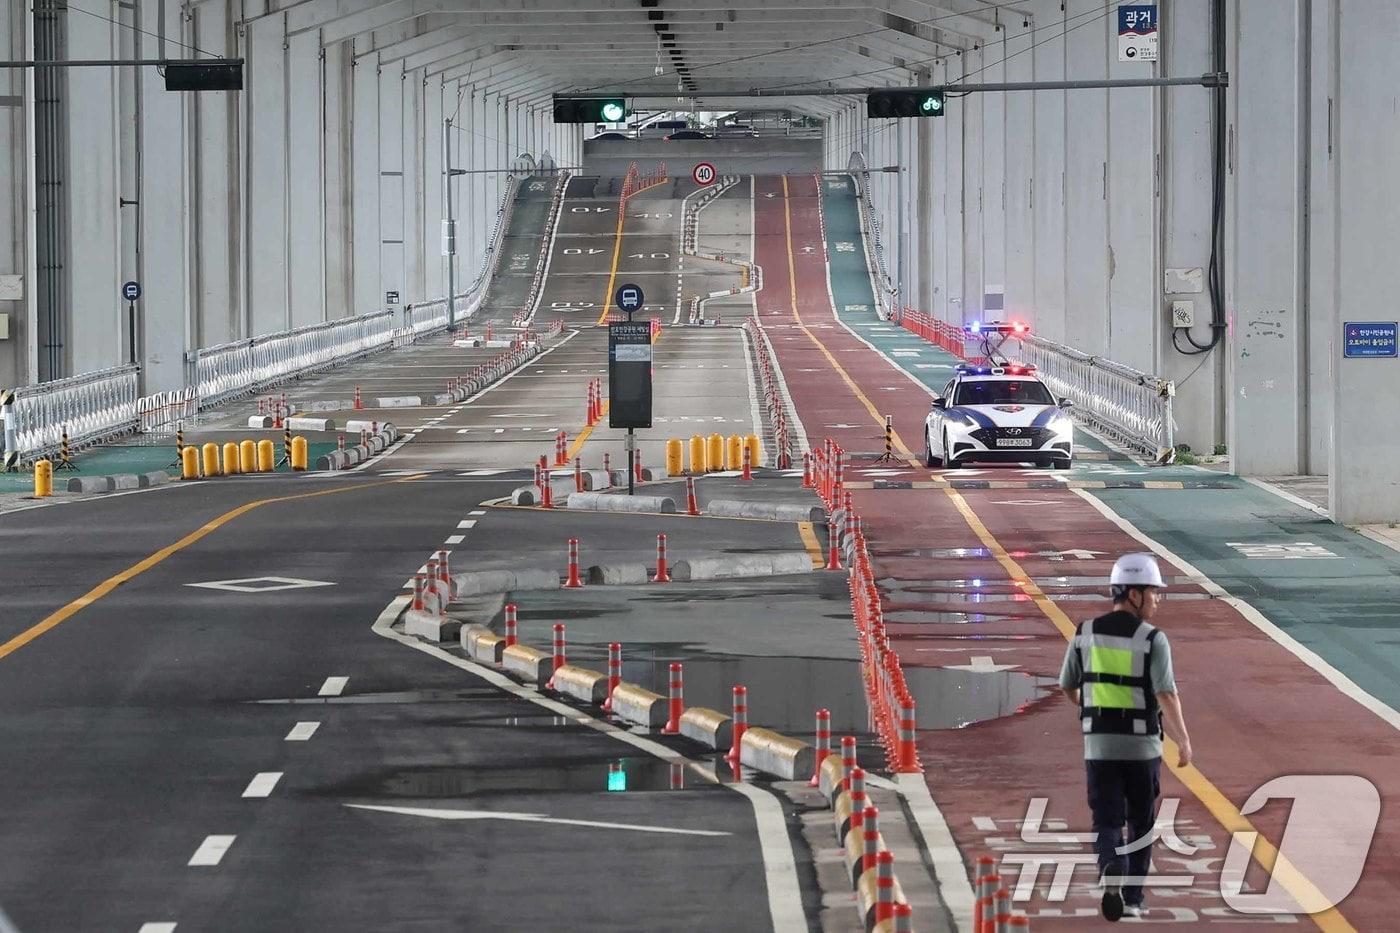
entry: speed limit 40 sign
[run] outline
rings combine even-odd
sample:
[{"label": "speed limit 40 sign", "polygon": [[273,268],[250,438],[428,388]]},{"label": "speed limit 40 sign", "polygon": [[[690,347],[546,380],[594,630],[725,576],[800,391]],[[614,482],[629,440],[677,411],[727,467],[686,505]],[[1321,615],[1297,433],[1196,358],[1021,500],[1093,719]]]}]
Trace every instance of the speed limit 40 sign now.
[{"label": "speed limit 40 sign", "polygon": [[716,168],[713,164],[706,162],[700,162],[695,165],[692,172],[693,181],[698,185],[703,186],[707,186],[713,183],[717,176]]}]

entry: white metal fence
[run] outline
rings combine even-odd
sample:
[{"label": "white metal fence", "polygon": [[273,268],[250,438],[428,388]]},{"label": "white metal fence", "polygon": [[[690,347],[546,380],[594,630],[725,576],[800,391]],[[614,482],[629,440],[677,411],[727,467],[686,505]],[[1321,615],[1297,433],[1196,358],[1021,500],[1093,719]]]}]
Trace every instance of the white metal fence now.
[{"label": "white metal fence", "polygon": [[189,364],[188,383],[196,388],[202,408],[294,376],[324,368],[365,353],[389,346],[397,314],[387,310],[225,344],[197,351],[187,357]]},{"label": "white metal fence", "polygon": [[1121,442],[1163,463],[1174,460],[1174,424],[1172,408],[1175,386],[1172,382],[1031,334],[1018,340],[1017,358],[1035,365],[1040,376],[1056,395],[1070,398],[1076,404],[1072,414]]},{"label": "white metal fence", "polygon": [[4,406],[6,463],[16,454],[20,462],[31,462],[58,451],[66,430],[71,447],[77,448],[111,436],[136,431],[138,424],[138,366],[124,366],[16,389],[10,405]]},{"label": "white metal fence", "polygon": [[871,198],[869,184],[869,172],[861,152],[852,152],[848,162],[848,170],[856,187],[858,208],[861,218],[867,263],[872,272],[872,290],[876,298],[877,310],[881,318],[888,319],[901,305],[897,284],[888,271],[884,255],[883,226],[879,212]]}]

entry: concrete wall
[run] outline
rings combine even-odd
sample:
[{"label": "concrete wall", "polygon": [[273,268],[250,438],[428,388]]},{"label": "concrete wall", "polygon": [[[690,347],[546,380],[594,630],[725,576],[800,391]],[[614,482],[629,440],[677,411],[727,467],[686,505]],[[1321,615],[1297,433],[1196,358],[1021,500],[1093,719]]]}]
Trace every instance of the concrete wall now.
[{"label": "concrete wall", "polygon": [[[580,129],[547,120],[547,96],[515,101],[431,62],[390,53],[408,33],[399,24],[381,31],[359,28],[337,3],[215,0],[188,5],[152,0],[96,5],[117,23],[70,11],[66,19],[69,58],[181,57],[180,43],[247,60],[243,92],[169,93],[155,69],[74,69],[68,72],[65,187],[69,238],[60,376],[125,363],[128,319],[118,288],[128,278],[142,281],[137,348],[148,393],[182,386],[187,350],[381,308],[390,290],[406,303],[444,295],[447,259],[442,256],[444,117],[455,117],[453,164],[466,170],[505,169],[523,153],[571,166],[581,157]],[[18,300],[0,288],[0,313],[10,314],[10,337],[0,341],[0,386],[36,381],[38,344],[34,293],[33,142],[28,71],[0,71],[0,159],[13,168],[0,181],[0,276],[22,276]],[[459,221],[457,283],[466,286],[478,273],[505,186],[506,174],[475,173],[454,179],[454,208]],[[0,50],[10,59],[31,58],[32,22],[28,4],[7,4],[0,16]],[[317,16],[335,27],[317,28]]]},{"label": "concrete wall", "polygon": [[647,170],[659,162],[665,162],[672,177],[688,176],[695,163],[705,161],[712,163],[720,174],[760,174],[807,173],[820,170],[823,162],[823,141],[818,138],[763,137],[704,140],[586,140],[583,144],[583,174],[623,177],[630,162],[636,161],[641,169]]}]

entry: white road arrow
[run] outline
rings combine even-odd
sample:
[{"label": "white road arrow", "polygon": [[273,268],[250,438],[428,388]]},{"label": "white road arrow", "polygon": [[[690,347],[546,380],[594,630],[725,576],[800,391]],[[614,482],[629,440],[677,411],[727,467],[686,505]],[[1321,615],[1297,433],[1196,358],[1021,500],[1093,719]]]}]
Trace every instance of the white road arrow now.
[{"label": "white road arrow", "polygon": [[703,836],[730,836],[729,832],[701,830],[549,817],[545,814],[473,810],[346,804],[350,808],[445,820],[499,820],[567,825],[607,829],[615,829],[655,833]]},{"label": "white road arrow", "polygon": [[963,670],[976,673],[993,673],[1015,669],[1020,665],[1002,665],[994,663],[994,659],[989,656],[973,656],[969,665],[949,665],[946,669]]}]

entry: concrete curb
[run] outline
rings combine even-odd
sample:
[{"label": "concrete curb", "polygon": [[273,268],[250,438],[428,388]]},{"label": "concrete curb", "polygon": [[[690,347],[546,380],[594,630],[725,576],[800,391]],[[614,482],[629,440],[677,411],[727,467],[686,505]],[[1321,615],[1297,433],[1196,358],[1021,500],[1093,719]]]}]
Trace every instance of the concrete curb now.
[{"label": "concrete curb", "polygon": [[565,664],[553,672],[553,689],[557,692],[590,704],[600,704],[606,699],[608,678],[606,674],[573,665]]},{"label": "concrete curb", "polygon": [[517,571],[507,570],[479,571],[451,575],[453,590],[457,598],[486,594],[555,589],[560,588],[560,577],[556,571],[543,569],[526,569]]},{"label": "concrete curb", "polygon": [[541,688],[548,682],[552,673],[552,654],[518,643],[502,649],[501,663],[505,670],[519,676],[527,682]]},{"label": "concrete curb", "polygon": [[773,503],[718,499],[707,501],[705,508],[705,513],[712,516],[744,518],[788,522],[802,522],[823,523],[826,517],[823,509],[819,506],[805,506],[798,504]]},{"label": "concrete curb", "polygon": [[403,614],[403,626],[405,634],[436,642],[450,641],[457,638],[462,627],[461,621],[429,612],[410,609]]},{"label": "concrete curb", "polygon": [[604,490],[610,488],[610,480],[609,471],[595,470],[584,470],[582,472],[585,491],[591,492]]},{"label": "concrete curb", "polygon": [[167,472],[159,470],[145,473],[138,474],[138,484],[139,488],[148,488],[163,485],[170,482],[171,477]]},{"label": "concrete curb", "polygon": [[586,582],[591,585],[637,585],[649,583],[650,569],[644,564],[625,564],[623,565],[594,565],[586,569]]},{"label": "concrete curb", "polygon": [[815,765],[815,748],[804,742],[761,727],[750,727],[744,731],[740,744],[740,763],[787,780],[806,780],[812,775]]},{"label": "concrete curb", "polygon": [[375,406],[379,408],[388,408],[421,407],[423,403],[421,396],[402,396],[400,397],[381,397],[372,400]]},{"label": "concrete curb", "polygon": [[679,731],[682,736],[689,738],[716,750],[726,750],[732,746],[733,722],[731,717],[718,711],[703,707],[689,707],[683,711],[679,721]]},{"label": "concrete curb", "polygon": [[814,568],[810,555],[804,551],[714,558],[683,559],[675,562],[670,572],[677,582],[685,582],[715,579],[740,578],[813,572]]},{"label": "concrete curb", "polygon": [[505,647],[505,638],[480,625],[464,625],[459,633],[459,642],[464,651],[474,660],[483,663],[498,665],[502,664],[502,653]]},{"label": "concrete curb", "polygon": [[72,477],[68,479],[67,491],[82,493],[103,493],[113,491],[111,477],[105,476],[97,476],[95,477]]},{"label": "concrete curb", "polygon": [[573,510],[675,514],[676,510],[675,500],[669,497],[649,496],[634,496],[618,495],[600,492],[574,492],[568,495],[566,507]]},{"label": "concrete curb", "polygon": [[333,419],[323,419],[299,417],[292,417],[285,421],[286,428],[293,431],[335,431],[335,423]]},{"label": "concrete curb", "polygon": [[819,783],[817,788],[829,804],[834,806],[835,799],[841,791],[841,786],[844,778],[839,754],[829,754],[823,762],[818,773]]},{"label": "concrete curb", "polygon": [[270,416],[249,416],[247,423],[248,428],[264,429],[273,427],[274,419]]},{"label": "concrete curb", "polygon": [[667,698],[636,685],[624,682],[617,685],[612,692],[612,712],[625,721],[657,730],[666,724],[667,718]]}]

